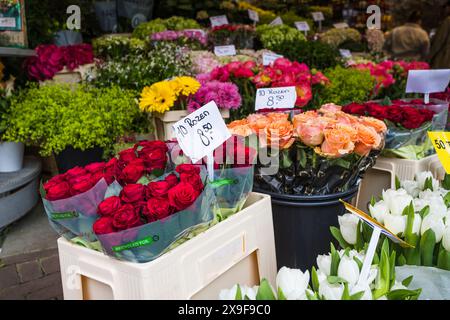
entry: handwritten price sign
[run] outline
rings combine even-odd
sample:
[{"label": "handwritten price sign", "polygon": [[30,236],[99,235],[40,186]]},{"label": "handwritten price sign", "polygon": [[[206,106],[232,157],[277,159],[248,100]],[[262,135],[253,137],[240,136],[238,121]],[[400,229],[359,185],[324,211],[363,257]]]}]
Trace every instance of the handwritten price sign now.
[{"label": "handwritten price sign", "polygon": [[215,102],[212,101],[190,114],[173,125],[173,129],[178,142],[183,151],[194,163],[206,156],[211,155],[215,149],[223,144],[231,135],[225,123]]},{"label": "handwritten price sign", "polygon": [[283,57],[284,56],[273,53],[263,53],[263,65],[266,66],[270,65],[272,63],[278,59]]},{"label": "handwritten price sign", "polygon": [[219,15],[221,16],[216,16],[210,17],[211,27],[215,27],[223,25],[225,25],[229,24],[228,20],[226,15]]},{"label": "handwritten price sign", "polygon": [[259,15],[256,11],[249,9],[248,8],[248,13],[250,20],[254,21],[255,22],[259,22]]},{"label": "handwritten price sign", "polygon": [[435,149],[439,159],[445,170],[447,174],[450,174],[450,132],[428,132],[428,135]]},{"label": "handwritten price sign", "polygon": [[226,45],[224,46],[215,46],[214,48],[214,52],[216,56],[231,56],[236,55],[236,49],[234,45]]},{"label": "handwritten price sign", "polygon": [[283,109],[287,108],[291,109],[294,108],[295,103],[297,96],[295,86],[290,87],[266,88],[258,89],[256,93],[255,110],[268,109]]},{"label": "handwritten price sign", "polygon": [[313,18],[313,20],[317,22],[319,21],[323,21],[325,19],[323,13],[319,11],[317,12],[312,12],[311,14]]},{"label": "handwritten price sign", "polygon": [[309,31],[310,29],[309,24],[305,21],[299,21],[295,22],[295,24],[296,28],[300,31]]}]

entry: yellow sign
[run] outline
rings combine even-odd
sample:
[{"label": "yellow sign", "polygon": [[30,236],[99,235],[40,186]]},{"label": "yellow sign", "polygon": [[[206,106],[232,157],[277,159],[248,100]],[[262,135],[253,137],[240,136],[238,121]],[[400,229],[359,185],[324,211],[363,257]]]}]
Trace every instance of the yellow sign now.
[{"label": "yellow sign", "polygon": [[381,231],[381,232],[393,241],[403,247],[407,247],[414,248],[414,246],[413,246],[401,239],[396,235],[389,230],[384,226],[370,216],[359,209],[344,201],[340,199],[340,202],[344,204],[345,208],[350,212],[356,215],[361,219],[364,221],[373,228],[378,227]]},{"label": "yellow sign", "polygon": [[435,149],[441,163],[445,170],[447,174],[450,174],[450,132],[428,132],[428,135]]}]

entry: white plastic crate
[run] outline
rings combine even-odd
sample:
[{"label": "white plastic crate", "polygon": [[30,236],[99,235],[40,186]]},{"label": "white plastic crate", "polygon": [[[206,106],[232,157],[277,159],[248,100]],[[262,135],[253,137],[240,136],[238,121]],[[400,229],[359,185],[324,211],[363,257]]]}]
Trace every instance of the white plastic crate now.
[{"label": "white plastic crate", "polygon": [[372,196],[380,197],[383,189],[395,188],[395,179],[396,175],[400,180],[413,180],[416,173],[423,171],[431,171],[436,179],[443,180],[445,173],[445,171],[440,162],[437,155],[432,155],[420,160],[412,160],[392,158],[380,157],[377,159],[375,165],[365,173],[360,186],[357,198],[357,207],[362,210],[366,210]]},{"label": "white plastic crate", "polygon": [[259,283],[260,278],[266,278],[274,284],[277,272],[270,196],[257,193],[251,193],[244,207],[241,211],[153,261],[141,264],[120,261],[107,256],[102,253],[73,244],[63,238],[58,239],[58,245],[64,298],[72,300],[127,299],[217,299],[221,289],[232,287],[236,283],[255,285]]}]

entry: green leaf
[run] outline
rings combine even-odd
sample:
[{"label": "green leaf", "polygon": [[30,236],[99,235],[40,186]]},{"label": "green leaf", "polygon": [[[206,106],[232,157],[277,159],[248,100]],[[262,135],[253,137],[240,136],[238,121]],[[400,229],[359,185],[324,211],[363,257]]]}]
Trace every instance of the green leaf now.
[{"label": "green leaf", "polygon": [[306,293],[305,291],[307,299],[312,301],[313,300],[319,300],[318,294],[316,293],[312,294],[306,290]]},{"label": "green leaf", "polygon": [[387,237],[383,242],[381,252],[381,256],[379,266],[379,277],[377,277],[376,289],[373,293],[374,299],[376,299],[384,295],[389,292],[390,286],[390,281],[391,277],[390,275],[391,267],[389,255],[389,243]]},{"label": "green leaf", "polygon": [[141,177],[137,182],[137,184],[148,185],[150,181],[150,179],[145,175]]},{"label": "green leaf", "polygon": [[401,188],[401,182],[399,178],[397,177],[399,176],[395,176],[395,188],[396,190]]},{"label": "green leaf", "polygon": [[319,282],[317,272],[315,267],[312,267],[311,278],[311,280],[313,291],[318,292],[319,290]]},{"label": "green leaf", "polygon": [[343,237],[340,231],[337,227],[331,226],[330,229],[330,231],[332,235],[338,242],[340,247],[344,249],[352,246],[346,242]]},{"label": "green leaf", "polygon": [[433,191],[433,185],[432,183],[433,179],[432,177],[428,177],[425,181],[424,186],[424,190],[431,189],[429,190]]},{"label": "green leaf", "polygon": [[421,258],[421,262],[423,266],[432,266],[433,264],[433,258],[434,248],[436,243],[435,238],[435,234],[433,230],[432,229],[428,229],[422,236],[420,242]]},{"label": "green leaf", "polygon": [[390,286],[394,285],[395,281],[395,268],[396,256],[396,252],[394,249],[391,253],[390,258],[390,278],[391,284]]},{"label": "green leaf", "polygon": [[422,209],[419,213],[419,215],[420,215],[422,219],[426,217],[430,212],[430,208],[428,204],[427,206],[426,206],[423,208]]},{"label": "green leaf", "polygon": [[363,239],[363,235],[361,231],[361,225],[365,223],[360,220],[359,220],[357,225],[356,234],[356,240],[355,249],[358,251],[362,250],[364,246],[365,243]]},{"label": "green leaf", "polygon": [[338,267],[340,262],[340,258],[339,254],[336,250],[333,244],[331,242],[331,256],[332,262],[331,260],[330,275],[333,276],[337,276]]},{"label": "green leaf", "polygon": [[394,290],[386,294],[387,299],[390,300],[417,300],[420,295],[422,289],[412,290],[402,289],[398,289],[400,290]]},{"label": "green leaf", "polygon": [[385,96],[381,102],[380,104],[383,106],[388,106],[392,105],[392,102],[389,96]]},{"label": "green leaf", "polygon": [[261,283],[256,296],[256,300],[276,300],[276,298],[269,283],[266,279],[262,279]]},{"label": "green leaf", "polygon": [[353,259],[358,265],[359,270],[361,271],[361,270],[363,266],[363,262],[359,260],[355,255],[353,258]]},{"label": "green leaf", "polygon": [[344,279],[340,277],[336,276],[327,276],[327,281],[331,284],[342,283],[346,283],[348,282]]},{"label": "green leaf", "polygon": [[351,300],[350,297],[348,285],[347,283],[344,283],[344,289],[342,295],[341,300]]},{"label": "green leaf", "polygon": [[360,300],[363,296],[365,292],[363,291],[359,292],[358,292],[350,296],[350,300]]},{"label": "green leaf", "polygon": [[408,277],[403,280],[402,283],[403,286],[408,287],[413,279],[413,276],[412,275]]},{"label": "green leaf", "polygon": [[449,207],[450,209],[450,192],[448,192],[444,197],[444,199],[443,197],[445,203],[448,209]]},{"label": "green leaf", "polygon": [[242,300],[242,293],[241,288],[239,284],[237,284],[237,289],[236,293],[235,300]]},{"label": "green leaf", "polygon": [[450,190],[450,175],[446,173],[442,182],[442,188],[447,189],[445,190]]},{"label": "green leaf", "polygon": [[450,271],[450,252],[445,249],[442,245],[442,243],[441,243],[438,255],[437,263],[437,267],[441,269]]},{"label": "green leaf", "polygon": [[401,253],[398,257],[397,261],[397,265],[400,266],[402,266],[406,264],[407,262],[405,256],[402,254]]},{"label": "green leaf", "polygon": [[279,286],[278,289],[278,300],[287,300],[281,288]]},{"label": "green leaf", "polygon": [[377,202],[375,197],[373,196],[372,196],[370,201],[370,205],[373,206],[377,203],[375,202]]}]

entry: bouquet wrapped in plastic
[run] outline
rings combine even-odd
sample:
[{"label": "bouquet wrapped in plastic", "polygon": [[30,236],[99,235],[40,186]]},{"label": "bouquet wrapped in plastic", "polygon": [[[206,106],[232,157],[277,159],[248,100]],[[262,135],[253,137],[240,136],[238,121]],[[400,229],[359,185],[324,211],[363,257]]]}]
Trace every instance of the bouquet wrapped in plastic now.
[{"label": "bouquet wrapped in plastic", "polygon": [[165,143],[160,141],[142,141],[132,148],[121,151],[118,156],[105,163],[93,163],[84,167],[76,167],[47,181],[41,188],[41,194],[44,207],[51,225],[59,234],[70,240],[77,236],[89,242],[96,241],[96,237],[93,231],[92,227],[98,216],[97,211],[99,205],[108,194],[126,185],[135,183],[140,179],[150,180],[163,174],[168,161],[167,153],[168,149]]},{"label": "bouquet wrapped in plastic", "polygon": [[357,184],[363,173],[374,164],[376,157],[384,146],[384,135],[386,131],[386,125],[381,121],[368,117],[356,117],[340,111],[341,107],[331,104],[322,106],[319,111],[310,111],[296,115],[290,121],[288,113],[253,114],[242,120],[238,120],[229,124],[229,130],[234,134],[244,136],[258,135],[259,149],[258,163],[255,169],[255,179],[254,183],[257,189],[285,194],[320,195],[346,191]]}]

